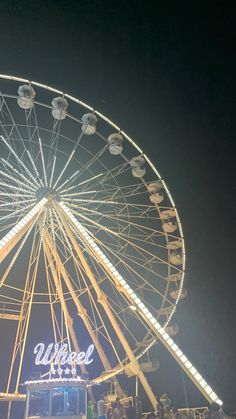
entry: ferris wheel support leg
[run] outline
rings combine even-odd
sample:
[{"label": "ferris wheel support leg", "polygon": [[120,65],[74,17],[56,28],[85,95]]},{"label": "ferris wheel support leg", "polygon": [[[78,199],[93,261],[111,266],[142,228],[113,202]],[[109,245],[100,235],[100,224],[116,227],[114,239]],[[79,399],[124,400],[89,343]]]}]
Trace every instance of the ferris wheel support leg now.
[{"label": "ferris wheel support leg", "polygon": [[139,366],[138,362],[134,354],[122,332],[107,301],[107,297],[101,289],[98,284],[87,261],[76,240],[67,220],[67,216],[61,208],[57,206],[57,209],[63,225],[70,239],[77,254],[94,289],[96,293],[98,301],[104,309],[108,318],[126,353],[131,363],[133,371],[137,374],[143,386],[150,401],[155,409],[157,405],[157,400],[144,374],[141,370]]},{"label": "ferris wheel support leg", "polygon": [[[26,277],[24,293],[21,306],[20,319],[18,325],[14,346],[11,362],[10,370],[8,378],[6,393],[9,393],[11,382],[14,364],[19,350],[20,352],[20,357],[15,386],[15,393],[18,393],[18,389],[19,385],[22,367],[29,324],[33,300],[35,285],[37,276],[39,259],[40,251],[40,243],[37,249],[35,249],[35,239],[36,233],[35,233],[31,252],[29,262],[29,266]],[[34,267],[31,277],[31,270],[32,266]]]},{"label": "ferris wheel support leg", "polygon": [[44,198],[30,210],[28,214],[21,219],[0,241],[0,264],[3,260],[10,252],[18,242],[24,235],[33,225],[43,209],[43,208],[47,202],[47,198]]},{"label": "ferris wheel support leg", "polygon": [[[5,246],[0,249],[0,263],[4,260],[6,256],[10,253],[19,241],[25,234],[30,227],[31,229],[32,223],[32,222],[29,224],[23,229],[17,233],[16,234]],[[2,241],[4,239],[3,237]]]},{"label": "ferris wheel support leg", "polygon": [[[46,240],[43,240],[43,245],[46,257],[50,268],[55,285],[57,291],[59,296],[60,302],[64,315],[65,322],[75,349],[78,353],[81,350],[74,330],[73,324],[73,320],[70,315],[67,307],[61,287],[57,272],[53,262],[52,255],[47,245]],[[88,390],[91,400],[95,401],[94,400],[94,396],[91,388],[89,386]],[[85,365],[82,364],[80,365],[82,373],[86,374],[87,372]],[[60,264],[58,260],[57,261],[57,267],[60,271]]]},{"label": "ferris wheel support leg", "polygon": [[[78,313],[82,319],[91,338],[97,350],[105,370],[111,370],[111,366],[97,338],[97,337],[93,331],[92,327],[85,310],[81,304],[77,296],[71,283],[70,279],[54,245],[49,234],[46,232],[44,233],[46,246],[53,256],[57,264],[57,268],[59,269],[62,276],[71,295],[75,305],[78,311]],[[118,384],[117,388],[121,396],[124,393],[121,388],[119,384]],[[51,264],[50,267],[55,271],[55,267]],[[73,323],[71,329],[74,334]],[[62,298],[64,301],[63,293]],[[55,276],[56,272],[54,272]]]}]

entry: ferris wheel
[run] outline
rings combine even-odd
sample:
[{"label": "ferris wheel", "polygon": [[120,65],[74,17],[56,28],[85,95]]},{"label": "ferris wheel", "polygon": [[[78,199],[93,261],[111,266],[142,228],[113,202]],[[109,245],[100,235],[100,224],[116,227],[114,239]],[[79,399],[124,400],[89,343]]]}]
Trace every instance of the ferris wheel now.
[{"label": "ferris wheel", "polygon": [[[0,261],[1,265],[0,288],[0,334],[7,328],[5,347],[9,349],[7,376],[3,376],[7,365],[0,369],[2,387],[0,395],[3,399],[20,398],[19,384],[25,377],[24,367],[27,363],[27,350],[40,315],[43,323],[40,338],[45,330],[45,339],[56,344],[64,343],[78,352],[84,348],[84,341],[93,343],[98,359],[96,368],[88,369],[90,378],[95,384],[114,379],[121,392],[117,377],[121,373],[138,376],[152,404],[156,407],[156,398],[140,365],[143,355],[159,340],[164,344],[209,401],[220,401],[218,397],[171,338],[178,332],[178,326],[171,321],[177,305],[187,294],[184,288],[185,250],[182,228],[176,207],[164,180],[147,156],[127,134],[106,117],[75,97],[45,85],[16,77],[0,74]],[[86,374],[86,365],[81,365],[82,373]]]}]

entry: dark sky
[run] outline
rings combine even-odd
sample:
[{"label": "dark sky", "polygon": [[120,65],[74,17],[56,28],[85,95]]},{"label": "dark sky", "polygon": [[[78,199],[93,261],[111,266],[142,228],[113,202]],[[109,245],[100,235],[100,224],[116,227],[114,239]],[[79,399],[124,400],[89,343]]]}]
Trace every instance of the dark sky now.
[{"label": "dark sky", "polygon": [[[178,310],[177,317],[180,328],[178,342],[224,401],[226,405],[236,409],[235,385],[236,351],[236,339],[235,320],[236,316],[235,239],[235,125],[233,119],[233,99],[235,95],[235,1],[204,1],[192,2],[139,0],[119,1],[38,1],[30,2],[10,1],[1,3],[0,14],[0,72],[13,74],[44,82],[77,96],[104,113],[131,135],[152,160],[166,181],[175,200],[182,222],[186,241],[187,263],[186,285],[189,296]],[[168,390],[168,381],[172,398],[180,398],[179,392],[183,393],[182,389],[174,388],[175,374],[180,374],[169,357],[162,353],[163,361],[161,371],[164,381],[152,376],[156,392]],[[190,400],[197,404],[198,399],[193,394],[189,384]]]}]

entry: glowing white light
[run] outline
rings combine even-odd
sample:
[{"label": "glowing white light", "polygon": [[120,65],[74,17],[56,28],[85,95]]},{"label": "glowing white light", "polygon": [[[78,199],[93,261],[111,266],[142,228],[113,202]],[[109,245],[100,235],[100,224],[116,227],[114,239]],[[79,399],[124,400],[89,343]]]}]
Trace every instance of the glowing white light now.
[{"label": "glowing white light", "polygon": [[44,343],[40,343],[35,346],[34,351],[35,356],[36,354],[35,363],[37,365],[49,365],[53,363],[55,365],[63,365],[67,364],[71,365],[75,364],[79,365],[83,364],[84,365],[89,365],[94,361],[90,357],[94,350],[94,345],[92,344],[89,346],[86,352],[69,352],[67,343],[61,345],[52,343],[48,345],[47,349],[45,351],[45,347]]},{"label": "glowing white light", "polygon": [[181,359],[185,364],[188,360],[187,357],[184,355],[183,356],[182,354]]},{"label": "glowing white light", "polygon": [[172,345],[172,349],[175,351],[179,350],[178,349],[178,347],[175,343]]},{"label": "glowing white light", "polygon": [[0,241],[0,249],[2,249],[10,240],[12,238],[25,226],[42,207],[46,204],[47,200],[46,198],[43,198],[26,216],[22,218],[22,220],[15,225]]},{"label": "glowing white light", "polygon": [[207,385],[206,381],[203,379],[200,381],[201,386],[205,388]]},{"label": "glowing white light", "polygon": [[192,366],[191,362],[187,360],[187,359],[186,357],[187,363],[185,360],[186,364],[186,366],[189,370]]},{"label": "glowing white light", "polygon": [[191,369],[190,370],[193,375],[196,375],[197,373],[197,371],[195,367],[191,367]]},{"label": "glowing white light", "polygon": [[27,173],[36,184],[38,186],[40,186],[36,179],[34,177],[22,161],[18,156],[16,153],[7,141],[3,136],[0,137],[2,140],[6,145],[11,152],[19,163],[25,170]]}]

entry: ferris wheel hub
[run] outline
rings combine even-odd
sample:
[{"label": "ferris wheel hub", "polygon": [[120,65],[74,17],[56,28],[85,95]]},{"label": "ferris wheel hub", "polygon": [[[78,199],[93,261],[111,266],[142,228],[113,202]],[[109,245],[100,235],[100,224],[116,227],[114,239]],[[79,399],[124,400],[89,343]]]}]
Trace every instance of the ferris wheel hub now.
[{"label": "ferris wheel hub", "polygon": [[43,186],[43,187],[38,188],[36,192],[36,198],[37,200],[41,200],[42,198],[46,198],[50,200],[53,199],[58,199],[58,193],[51,187],[47,186]]}]

